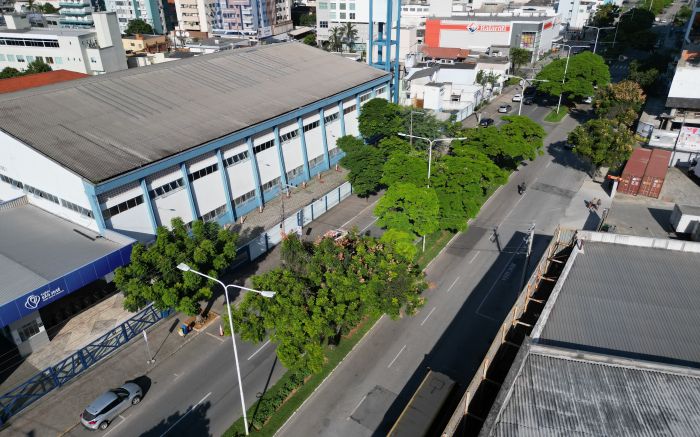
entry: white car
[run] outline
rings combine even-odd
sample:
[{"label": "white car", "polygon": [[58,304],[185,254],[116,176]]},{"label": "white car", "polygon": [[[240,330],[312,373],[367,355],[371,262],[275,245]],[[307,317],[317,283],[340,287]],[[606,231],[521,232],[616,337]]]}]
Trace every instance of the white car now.
[{"label": "white car", "polygon": [[522,100],[522,96],[519,92],[518,94],[515,94],[512,98],[512,102],[520,102]]},{"label": "white car", "polygon": [[593,100],[593,97],[591,96],[586,97],[583,101],[583,102],[587,104],[591,104]]}]

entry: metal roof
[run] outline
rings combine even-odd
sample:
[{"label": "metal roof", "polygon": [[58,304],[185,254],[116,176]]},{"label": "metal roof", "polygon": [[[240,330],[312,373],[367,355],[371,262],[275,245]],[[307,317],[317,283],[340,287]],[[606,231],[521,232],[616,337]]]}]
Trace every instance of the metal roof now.
[{"label": "metal roof", "polygon": [[512,368],[481,431],[481,436],[611,436],[621,437],[658,436],[683,436],[696,435],[700,426],[700,378],[697,373],[661,366],[654,368],[584,359],[563,355],[540,348],[531,350],[526,346]]},{"label": "metal roof", "polygon": [[132,69],[27,91],[0,96],[0,128],[88,180],[97,183],[184,151],[384,76],[389,73],[295,42],[228,51],[179,61]]},{"label": "metal roof", "polygon": [[4,304],[21,296],[93,261],[117,250],[125,245],[98,236],[95,232],[60,218],[30,204],[25,204],[0,211],[0,277],[0,304]]},{"label": "metal roof", "polygon": [[696,367],[700,366],[700,253],[667,249],[588,241],[584,244],[582,252],[577,253],[569,272],[565,277],[558,295],[550,297],[551,312],[537,323],[543,325],[539,343],[624,357]]}]

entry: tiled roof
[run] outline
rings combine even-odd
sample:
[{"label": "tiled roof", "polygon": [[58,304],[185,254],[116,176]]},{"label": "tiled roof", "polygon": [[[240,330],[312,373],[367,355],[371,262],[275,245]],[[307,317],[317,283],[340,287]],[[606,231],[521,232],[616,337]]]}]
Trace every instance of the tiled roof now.
[{"label": "tiled roof", "polygon": [[0,79],[0,94],[9,93],[42,86],[88,77],[87,74],[65,70],[57,70],[47,72],[39,73],[4,79]]},{"label": "tiled roof", "polygon": [[466,49],[457,48],[441,47],[429,47],[425,46],[422,51],[425,57],[439,59],[454,59],[465,58],[470,55],[470,50]]}]

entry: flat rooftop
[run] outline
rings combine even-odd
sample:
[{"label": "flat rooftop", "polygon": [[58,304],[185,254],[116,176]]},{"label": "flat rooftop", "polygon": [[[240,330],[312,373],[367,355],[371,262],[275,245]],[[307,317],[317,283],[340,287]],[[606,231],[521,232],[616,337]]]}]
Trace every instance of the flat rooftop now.
[{"label": "flat rooftop", "polygon": [[[585,241],[582,252],[576,254],[568,274],[559,278],[563,283],[559,292],[553,294],[548,303],[552,307],[549,313],[545,310],[538,324],[542,326],[539,337],[536,328],[532,335],[538,343],[622,357],[700,368],[700,262],[700,253],[611,243]],[[637,238],[613,234],[612,238],[633,239]]]},{"label": "flat rooftop", "polygon": [[80,268],[125,246],[102,237],[88,229],[67,221],[30,204],[24,204],[0,211],[0,279],[0,305],[10,302],[31,291]]},{"label": "flat rooftop", "polygon": [[685,58],[681,59],[675,71],[668,94],[666,106],[674,108],[700,109],[700,67],[697,56],[686,59],[688,55],[684,53]]},{"label": "flat rooftop", "polygon": [[626,437],[649,436],[685,436],[696,435],[700,425],[700,378],[697,371],[689,371],[668,366],[640,366],[633,362],[613,361],[603,357],[577,355],[539,346],[524,346],[513,365],[481,430],[480,436],[611,436]]},{"label": "flat rooftop", "polygon": [[544,13],[537,13],[518,15],[511,13],[505,13],[486,15],[471,14],[466,16],[458,16],[444,17],[436,18],[443,21],[452,22],[452,21],[463,22],[478,22],[482,21],[495,22],[536,22],[543,21],[554,18],[554,15],[548,15]]},{"label": "flat rooftop", "polygon": [[33,27],[25,29],[9,29],[4,26],[0,26],[0,38],[4,36],[9,37],[16,37],[20,36],[29,37],[66,36],[79,36],[93,34],[95,33],[95,29],[86,29],[54,28],[41,28]]},{"label": "flat rooftop", "polygon": [[99,183],[196,147],[379,78],[388,77],[388,73],[300,43],[292,42],[223,52],[167,63],[127,70],[0,96],[0,129],[93,183]]}]

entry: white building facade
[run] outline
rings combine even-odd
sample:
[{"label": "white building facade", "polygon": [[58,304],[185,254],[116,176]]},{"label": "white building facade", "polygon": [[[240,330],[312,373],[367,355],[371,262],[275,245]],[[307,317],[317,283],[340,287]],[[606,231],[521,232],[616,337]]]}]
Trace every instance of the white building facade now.
[{"label": "white building facade", "polygon": [[163,34],[166,28],[163,8],[159,0],[105,0],[105,7],[107,11],[116,13],[118,20],[120,31],[124,35],[130,21],[140,19],[152,26],[154,32],[158,34]]},{"label": "white building facade", "polygon": [[40,59],[50,65],[54,70],[63,69],[93,75],[118,71],[127,69],[126,58],[115,14],[102,12],[92,14],[95,29],[30,28],[25,17],[18,15],[5,15],[7,28],[0,28],[0,68],[11,67],[21,71],[27,68],[28,64],[36,59]]}]

